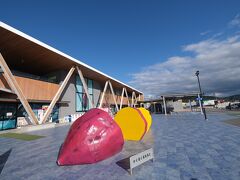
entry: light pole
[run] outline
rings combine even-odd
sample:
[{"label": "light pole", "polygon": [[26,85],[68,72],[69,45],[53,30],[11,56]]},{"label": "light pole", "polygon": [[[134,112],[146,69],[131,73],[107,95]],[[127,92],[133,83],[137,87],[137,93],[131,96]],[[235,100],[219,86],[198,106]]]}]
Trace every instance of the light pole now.
[{"label": "light pole", "polygon": [[202,100],[202,96],[203,94],[202,93],[200,81],[199,76],[199,71],[197,70],[195,74],[197,77],[199,89],[199,97],[198,95],[201,110],[203,112],[205,120],[207,120],[207,118],[205,108],[203,108]]},{"label": "light pole", "polygon": [[197,76],[198,83],[200,95],[202,95],[201,84],[200,85],[199,75],[199,71],[196,71],[195,75]]}]

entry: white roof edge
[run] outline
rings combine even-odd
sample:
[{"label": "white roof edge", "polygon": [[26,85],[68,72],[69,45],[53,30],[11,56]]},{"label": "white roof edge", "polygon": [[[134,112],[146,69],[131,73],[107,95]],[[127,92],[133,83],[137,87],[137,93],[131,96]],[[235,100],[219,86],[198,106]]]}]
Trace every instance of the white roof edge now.
[{"label": "white roof edge", "polygon": [[2,27],[12,32],[29,40],[37,44],[54,52],[58,54],[67,58],[72,61],[88,68],[102,75],[119,83],[127,87],[139,92],[139,93],[143,94],[144,93],[140,91],[118,80],[96,69],[74,58],[52,47],[40,41],[39,40],[28,35],[0,21],[0,27]]}]

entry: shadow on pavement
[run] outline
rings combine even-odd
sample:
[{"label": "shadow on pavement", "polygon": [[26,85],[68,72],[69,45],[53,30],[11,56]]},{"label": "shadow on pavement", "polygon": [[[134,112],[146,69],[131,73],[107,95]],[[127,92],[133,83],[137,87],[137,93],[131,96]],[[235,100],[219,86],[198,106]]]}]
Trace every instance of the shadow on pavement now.
[{"label": "shadow on pavement", "polygon": [[2,171],[6,162],[7,162],[9,156],[12,150],[13,149],[11,149],[7,151],[1,155],[0,156],[0,175]]}]

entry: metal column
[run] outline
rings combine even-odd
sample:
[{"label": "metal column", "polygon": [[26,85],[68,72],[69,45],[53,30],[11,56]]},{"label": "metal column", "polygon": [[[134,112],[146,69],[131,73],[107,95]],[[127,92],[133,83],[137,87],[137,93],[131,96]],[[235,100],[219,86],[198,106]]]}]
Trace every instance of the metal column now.
[{"label": "metal column", "polygon": [[165,115],[167,115],[166,103],[164,95],[163,97],[164,109]]},{"label": "metal column", "polygon": [[203,114],[203,110],[201,100],[200,94],[198,92],[198,98],[201,111],[201,114]]}]

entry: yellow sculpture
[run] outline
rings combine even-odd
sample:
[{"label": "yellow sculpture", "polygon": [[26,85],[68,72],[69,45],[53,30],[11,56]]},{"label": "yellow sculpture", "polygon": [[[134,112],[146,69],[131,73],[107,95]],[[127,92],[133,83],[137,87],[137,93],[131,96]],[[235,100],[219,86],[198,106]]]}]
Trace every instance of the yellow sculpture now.
[{"label": "yellow sculpture", "polygon": [[142,139],[145,134],[149,129],[151,125],[152,119],[151,121],[151,116],[148,111],[143,108],[135,109],[137,108],[127,107],[122,109],[116,114],[114,119],[121,129],[125,140],[131,140],[138,141]]},{"label": "yellow sculpture", "polygon": [[141,112],[142,114],[145,118],[147,122],[147,131],[145,132],[148,132],[151,126],[152,122],[152,118],[150,112],[144,108],[140,107],[142,108],[138,108]]}]

